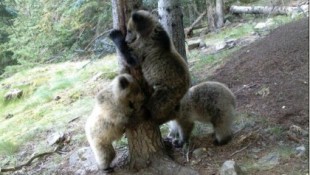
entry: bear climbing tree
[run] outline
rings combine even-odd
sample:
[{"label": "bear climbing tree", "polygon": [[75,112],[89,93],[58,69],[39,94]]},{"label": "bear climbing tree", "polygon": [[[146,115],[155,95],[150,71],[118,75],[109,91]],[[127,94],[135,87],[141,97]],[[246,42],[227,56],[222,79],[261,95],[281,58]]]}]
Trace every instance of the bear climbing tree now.
[{"label": "bear climbing tree", "polygon": [[[143,115],[138,115],[131,116],[134,118],[126,129],[126,135],[128,140],[129,154],[129,165],[130,169],[139,170],[140,173],[163,174],[175,174],[176,169],[179,174],[197,174],[196,172],[190,169],[181,166],[174,162],[168,155],[163,141],[160,132],[159,125],[148,116],[147,117],[147,113],[143,113]],[[126,32],[126,23],[129,17],[132,10],[136,10],[140,8],[142,4],[140,0],[131,1],[119,0],[112,0],[113,18],[113,25],[115,29],[120,29],[125,36]],[[126,67],[127,72],[128,72],[138,80],[142,88],[146,91],[147,98],[150,97],[149,90],[150,88],[143,77],[141,67]],[[120,70],[123,70],[124,65],[121,62],[123,54],[117,54],[119,62]]]}]

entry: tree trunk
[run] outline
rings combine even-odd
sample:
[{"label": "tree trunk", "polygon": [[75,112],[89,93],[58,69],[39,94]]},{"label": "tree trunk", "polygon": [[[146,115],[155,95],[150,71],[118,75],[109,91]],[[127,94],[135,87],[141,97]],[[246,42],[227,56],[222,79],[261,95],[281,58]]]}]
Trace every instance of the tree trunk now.
[{"label": "tree trunk", "polygon": [[132,127],[127,129],[126,133],[128,141],[130,156],[129,161],[130,159],[130,167],[137,170],[142,169],[147,167],[151,164],[154,159],[165,156],[164,147],[163,140],[162,142],[161,135],[158,125],[151,121],[147,121],[147,122],[138,123],[138,124]]},{"label": "tree trunk", "polygon": [[302,12],[306,11],[304,9],[308,9],[308,6],[307,6],[303,9],[304,8],[298,7],[292,7],[276,6],[272,7],[266,6],[231,6],[230,8],[230,12],[234,14],[263,14],[282,15],[287,15],[293,13]]},{"label": "tree trunk", "polygon": [[214,30],[215,32],[215,25],[214,20],[215,22],[214,13],[215,15],[214,8],[214,0],[206,0],[207,8],[208,25],[209,31],[213,32]]},{"label": "tree trunk", "polygon": [[185,46],[185,36],[183,24],[183,16],[179,0],[159,0],[158,3],[158,10],[160,22],[171,37],[176,49],[185,60],[186,62],[187,60]]},{"label": "tree trunk", "polygon": [[222,28],[224,25],[224,4],[223,0],[216,0],[216,9],[215,7],[216,19],[215,24],[217,29],[220,28]]}]

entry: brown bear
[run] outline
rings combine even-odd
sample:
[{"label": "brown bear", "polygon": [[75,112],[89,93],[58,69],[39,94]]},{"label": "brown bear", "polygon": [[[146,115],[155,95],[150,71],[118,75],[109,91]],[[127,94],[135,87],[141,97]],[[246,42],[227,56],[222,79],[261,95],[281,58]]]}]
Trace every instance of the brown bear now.
[{"label": "brown bear", "polygon": [[126,124],[128,124],[131,116],[135,111],[139,111],[139,109],[144,102],[144,95],[139,85],[136,81],[131,75],[127,74],[121,74],[115,78],[110,84],[99,92],[96,97],[96,103],[94,108],[91,114],[86,123],[85,128],[87,139],[94,154],[97,163],[100,169],[104,170],[105,172],[109,172],[113,170],[110,165],[115,156],[115,151],[112,145],[112,142],[121,138],[125,131]]}]

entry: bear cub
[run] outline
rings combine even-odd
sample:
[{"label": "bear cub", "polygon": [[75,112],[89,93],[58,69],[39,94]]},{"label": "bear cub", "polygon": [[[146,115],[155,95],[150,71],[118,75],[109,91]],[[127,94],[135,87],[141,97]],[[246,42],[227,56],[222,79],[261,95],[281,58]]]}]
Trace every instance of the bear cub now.
[{"label": "bear cub", "polygon": [[115,156],[115,151],[112,145],[113,141],[120,139],[125,131],[126,123],[127,125],[129,121],[131,116],[135,111],[139,111],[144,101],[144,96],[140,87],[136,80],[132,76],[128,74],[121,74],[114,79],[110,84],[99,92],[96,97],[96,101],[95,106],[91,114],[87,120],[85,127],[86,136],[94,155],[99,168],[106,172],[110,172],[114,170],[109,166]]},{"label": "bear cub", "polygon": [[184,95],[187,91],[190,85],[190,74],[186,62],[176,50],[172,41],[168,34],[156,18],[150,13],[146,11],[140,10],[139,11],[133,12],[127,24],[127,31],[125,39],[120,30],[115,30],[110,33],[110,37],[114,42],[116,46],[123,56],[128,65],[133,65],[137,63],[141,65],[143,75],[148,84],[154,90],[153,93],[146,103],[146,107],[150,112],[152,117],[160,124],[164,123],[172,119],[176,115],[173,115],[175,109]]},{"label": "bear cub", "polygon": [[[174,140],[175,147],[181,147],[184,143],[188,143],[190,136],[194,126],[194,121],[198,121],[204,123],[212,123],[214,130],[214,145],[222,145],[227,143],[231,140],[232,136],[232,123],[234,119],[236,103],[235,97],[231,90],[227,88],[224,84],[217,82],[207,81],[191,87],[181,101],[180,109],[179,110],[177,119],[169,122],[168,124],[170,131],[167,138]],[[178,135],[180,140],[176,140]]]}]

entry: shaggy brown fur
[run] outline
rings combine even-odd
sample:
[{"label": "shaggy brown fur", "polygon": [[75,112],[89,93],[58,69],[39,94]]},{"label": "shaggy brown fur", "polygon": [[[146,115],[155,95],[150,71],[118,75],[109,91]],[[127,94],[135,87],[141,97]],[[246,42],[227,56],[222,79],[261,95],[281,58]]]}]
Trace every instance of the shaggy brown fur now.
[{"label": "shaggy brown fur", "polygon": [[179,144],[188,143],[190,135],[193,129],[194,125],[194,121],[197,121],[205,123],[211,123],[214,128],[215,144],[220,145],[228,143],[232,136],[232,130],[231,128],[235,113],[235,97],[233,93],[223,84],[218,82],[213,82],[209,81],[197,85],[190,88],[188,92],[184,97],[181,102],[178,118],[176,120],[169,122],[170,132],[168,137],[174,137],[178,134],[180,138]]},{"label": "shaggy brown fur", "polygon": [[[139,10],[141,11],[134,12],[128,22],[127,29],[126,41],[129,45],[130,51],[135,57],[141,65],[143,75],[148,83],[154,90],[154,92],[147,103],[147,109],[151,112],[151,116],[155,118],[159,123],[163,123],[173,119],[173,115],[171,114],[189,88],[190,84],[190,77],[188,68],[186,63],[184,60],[176,50],[169,36],[160,23],[147,11]],[[122,46],[116,46],[119,48]]]},{"label": "shaggy brown fur", "polygon": [[114,79],[109,86],[99,92],[96,98],[96,103],[91,115],[87,120],[85,128],[87,138],[96,160],[100,169],[102,169],[107,172],[113,170],[110,166],[111,161],[115,158],[115,152],[113,147],[112,142],[121,138],[125,130],[125,126],[129,121],[131,115],[140,108],[144,101],[144,96],[138,84],[131,75],[127,74],[121,74]]}]

